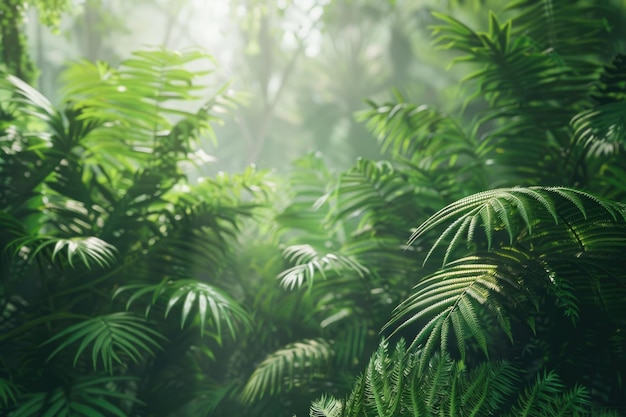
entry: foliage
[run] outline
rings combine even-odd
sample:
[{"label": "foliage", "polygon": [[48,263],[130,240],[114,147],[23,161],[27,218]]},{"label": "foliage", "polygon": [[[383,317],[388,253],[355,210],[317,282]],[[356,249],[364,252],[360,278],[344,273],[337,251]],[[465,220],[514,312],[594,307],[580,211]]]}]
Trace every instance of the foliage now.
[{"label": "foliage", "polygon": [[[394,99],[359,113],[357,118],[378,138],[382,162],[360,157],[351,168],[336,172],[315,152],[297,160],[289,177],[269,177],[250,168],[239,174],[187,179],[188,167],[205,158],[199,143],[213,135],[215,105],[227,109],[232,102],[201,87],[212,59],[197,51],[140,51],[116,67],[81,60],[66,71],[60,107],[14,75],[2,81],[1,134],[0,243],[2,247],[0,403],[12,415],[177,415],[321,416],[538,415],[617,415],[622,406],[626,370],[623,255],[626,238],[623,57],[617,28],[624,13],[612,3],[531,1],[511,1],[505,11],[484,14],[481,7],[464,23],[451,13],[435,13],[434,38],[469,71],[462,93],[444,105],[447,112],[411,102],[407,84],[399,87]],[[288,79],[310,81],[307,75],[325,68],[334,93],[309,109],[317,140],[349,135],[352,150],[362,150],[363,126],[347,116],[359,106],[354,97],[364,84],[372,96],[390,87],[389,71],[409,81],[406,56],[418,55],[407,36],[410,18],[431,23],[420,5],[408,13],[395,3],[364,1],[326,4],[318,24],[328,25],[326,34],[358,33],[343,43],[324,38],[338,55],[352,57],[344,67],[330,53],[319,67],[295,66],[309,39],[298,33],[294,56],[265,54],[290,29],[270,30],[282,20],[280,4],[250,3],[252,25],[240,30],[249,47],[248,65],[254,68],[262,117],[246,108],[236,114],[254,134],[247,152],[258,157],[260,144],[271,138],[270,122],[294,123],[286,109],[299,105],[281,94]],[[385,68],[363,66],[374,22],[389,26],[381,41],[390,43]],[[322,110],[333,114],[332,123],[320,123]]]},{"label": "foliage", "polygon": [[[565,388],[559,376],[552,372],[541,374],[523,390],[516,389],[520,384],[520,370],[513,364],[503,361],[490,361],[470,370],[461,362],[457,362],[446,356],[437,356],[431,361],[427,372],[418,371],[415,363],[419,363],[419,355],[409,355],[401,341],[390,354],[388,344],[383,343],[371,358],[364,374],[358,377],[353,391],[345,402],[329,397],[323,397],[313,403],[310,416],[336,417],[369,415],[382,416],[465,416],[488,415],[524,416],[567,415],[589,415],[589,394],[584,387]],[[612,415],[609,413],[596,413],[595,415]]]},{"label": "foliage", "polygon": [[[263,201],[264,175],[250,170],[238,176],[224,176],[191,185],[183,172],[195,160],[199,137],[211,133],[212,109],[215,104],[230,105],[227,98],[207,95],[206,86],[199,83],[208,72],[191,68],[212,63],[210,57],[197,51],[152,50],[140,51],[117,67],[83,61],[71,65],[66,73],[63,103],[58,108],[28,84],[11,74],[2,80],[3,112],[1,141],[2,202],[0,242],[2,247],[1,396],[4,412],[19,416],[50,415],[174,415],[200,396],[193,390],[184,391],[168,382],[176,374],[204,382],[206,369],[220,344],[226,344],[250,330],[251,314],[222,278],[232,266],[237,231]],[[169,391],[168,406],[159,410],[162,391]]]},{"label": "foliage", "polygon": [[39,19],[42,24],[52,28],[58,27],[61,14],[68,9],[70,4],[70,0],[53,0],[49,1],[39,0],[6,0],[0,6],[0,68],[28,81],[34,81],[36,70],[29,56],[27,42],[23,30],[25,15],[29,7],[35,7],[39,13]]},{"label": "foliage", "polygon": [[[360,117],[376,135],[388,161],[361,161],[337,181],[335,200],[329,200],[333,227],[348,221],[356,227],[345,239],[354,242],[367,230],[371,247],[391,236],[409,238],[404,253],[410,255],[413,266],[397,262],[375,275],[381,284],[401,290],[390,294],[396,307],[381,330],[385,340],[344,401],[325,396],[312,404],[311,415],[612,415],[623,407],[624,339],[620,331],[626,320],[623,304],[626,276],[620,264],[626,238],[626,210],[624,188],[615,180],[624,169],[622,130],[623,87],[619,82],[624,57],[616,53],[618,42],[605,24],[622,11],[607,4],[521,1],[508,4],[509,20],[503,22],[491,11],[486,32],[477,31],[448,14],[434,13],[440,23],[433,26],[435,39],[442,48],[457,52],[456,61],[474,69],[465,79],[465,98],[459,118],[436,111],[430,106],[407,103],[403,97],[360,113]],[[370,252],[361,264],[375,272]],[[577,42],[573,32],[588,34],[583,45]],[[364,166],[386,167],[383,176],[380,169],[362,170]],[[397,351],[390,355],[388,344],[395,343]]]}]

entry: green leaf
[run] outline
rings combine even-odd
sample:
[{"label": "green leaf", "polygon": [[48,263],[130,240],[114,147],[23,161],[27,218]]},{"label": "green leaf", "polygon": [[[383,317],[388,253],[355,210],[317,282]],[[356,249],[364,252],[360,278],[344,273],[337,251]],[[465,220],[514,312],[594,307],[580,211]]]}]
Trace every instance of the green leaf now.
[{"label": "green leaf", "polygon": [[108,372],[114,372],[114,362],[123,366],[128,359],[138,364],[143,358],[143,352],[154,356],[154,349],[161,349],[159,342],[166,339],[160,333],[144,324],[145,320],[129,313],[121,312],[91,318],[70,326],[55,335],[43,344],[48,344],[63,340],[48,357],[48,361],[64,351],[77,341],[81,342],[74,356],[74,364],[76,364],[82,353],[92,343],[92,361],[94,370],[101,366]]},{"label": "green leaf", "polygon": [[168,317],[175,306],[183,300],[180,315],[181,328],[185,327],[188,319],[195,312],[193,321],[199,323],[201,337],[206,332],[205,324],[210,323],[215,330],[215,335],[219,341],[223,335],[222,325],[225,323],[231,337],[236,338],[237,334],[235,324],[239,323],[247,329],[251,327],[251,320],[247,311],[234,300],[221,290],[207,283],[191,279],[181,279],[179,280],[167,280],[155,285],[143,284],[124,286],[117,290],[114,296],[126,291],[134,291],[127,303],[127,308],[144,295],[153,293],[149,304],[153,305],[162,300],[167,301],[164,316]]},{"label": "green leaf", "polygon": [[266,396],[289,390],[295,386],[313,378],[316,374],[330,365],[330,361],[333,356],[334,352],[328,343],[321,339],[305,339],[285,346],[268,355],[256,368],[244,386],[241,396],[244,402],[250,403]]}]

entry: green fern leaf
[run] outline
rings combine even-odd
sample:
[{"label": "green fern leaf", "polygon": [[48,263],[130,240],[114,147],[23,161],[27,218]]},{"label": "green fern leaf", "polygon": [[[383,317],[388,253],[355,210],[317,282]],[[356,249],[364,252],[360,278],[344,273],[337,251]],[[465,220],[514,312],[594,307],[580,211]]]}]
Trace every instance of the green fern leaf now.
[{"label": "green fern leaf", "polygon": [[[451,222],[431,247],[424,261],[428,261],[439,247],[451,236],[443,258],[443,266],[447,263],[450,256],[460,243],[460,237],[464,235],[469,239],[476,239],[476,228],[482,224],[487,241],[487,250],[492,249],[494,237],[499,230],[503,230],[509,238],[509,244],[520,239],[524,234],[527,238],[533,236],[533,231],[538,229],[540,225],[546,227],[566,221],[568,217],[575,216],[577,211],[586,219],[588,206],[602,208],[612,221],[619,222],[626,220],[626,209],[619,203],[608,201],[585,192],[570,188],[560,187],[532,187],[524,188],[519,187],[507,189],[499,189],[482,192],[462,199],[440,210],[420,225],[410,237],[408,244],[413,243],[427,232],[446,222]],[[568,212],[568,207],[562,204],[568,204],[574,207],[576,211]]]}]

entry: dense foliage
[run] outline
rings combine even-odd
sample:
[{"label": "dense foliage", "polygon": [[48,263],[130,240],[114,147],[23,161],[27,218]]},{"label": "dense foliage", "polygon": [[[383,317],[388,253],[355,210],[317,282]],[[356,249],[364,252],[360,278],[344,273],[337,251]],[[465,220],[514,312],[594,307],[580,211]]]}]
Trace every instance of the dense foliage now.
[{"label": "dense foliage", "polygon": [[482,29],[474,29],[448,14],[435,13],[434,39],[469,71],[458,105],[464,110],[453,117],[431,106],[411,103],[398,91],[396,99],[360,112],[357,119],[377,137],[382,161],[360,159],[349,169],[338,173],[327,167],[323,155],[314,152],[297,160],[288,178],[248,169],[240,174],[197,178],[188,174],[212,159],[199,147],[203,138],[213,137],[214,114],[234,104],[226,88],[211,90],[206,84],[211,58],[196,51],[144,50],[115,66],[82,60],[64,71],[62,99],[57,106],[17,76],[6,74],[0,86],[0,246],[2,253],[0,296],[0,415],[13,416],[329,416],[518,416],[621,415],[624,411],[626,364],[626,272],[623,267],[626,238],[625,82],[626,66],[618,28],[624,12],[618,3],[523,1],[510,3],[505,19],[490,12]]}]

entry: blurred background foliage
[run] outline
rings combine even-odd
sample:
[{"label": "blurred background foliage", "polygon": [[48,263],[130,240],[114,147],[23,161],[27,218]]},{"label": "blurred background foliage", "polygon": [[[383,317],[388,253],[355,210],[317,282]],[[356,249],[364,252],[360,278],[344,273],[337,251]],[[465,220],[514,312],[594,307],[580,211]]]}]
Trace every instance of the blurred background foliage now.
[{"label": "blurred background foliage", "polygon": [[[503,2],[383,1],[362,0],[340,1],[319,0],[249,1],[140,0],[131,3],[118,0],[86,0],[68,5],[59,3],[57,10],[66,10],[63,21],[51,20],[35,4],[27,10],[29,49],[32,60],[41,71],[37,80],[42,92],[54,96],[58,77],[66,62],[82,57],[92,60],[100,59],[115,64],[131,52],[147,45],[160,45],[175,49],[198,46],[210,52],[219,64],[221,81],[229,81],[246,103],[227,116],[225,126],[218,129],[220,139],[219,150],[210,152],[219,156],[213,170],[239,170],[251,163],[286,171],[290,162],[307,151],[321,151],[331,166],[344,168],[352,164],[357,156],[375,158],[379,154],[371,134],[354,117],[354,112],[365,108],[364,98],[376,100],[390,98],[392,89],[396,89],[409,99],[436,106],[446,111],[458,108],[458,84],[462,69],[444,70],[449,60],[433,48],[428,26],[434,22],[431,12],[437,10],[463,16],[467,21],[479,23],[485,19],[484,9],[502,10]],[[38,23],[40,14],[49,23],[48,27]]]}]

